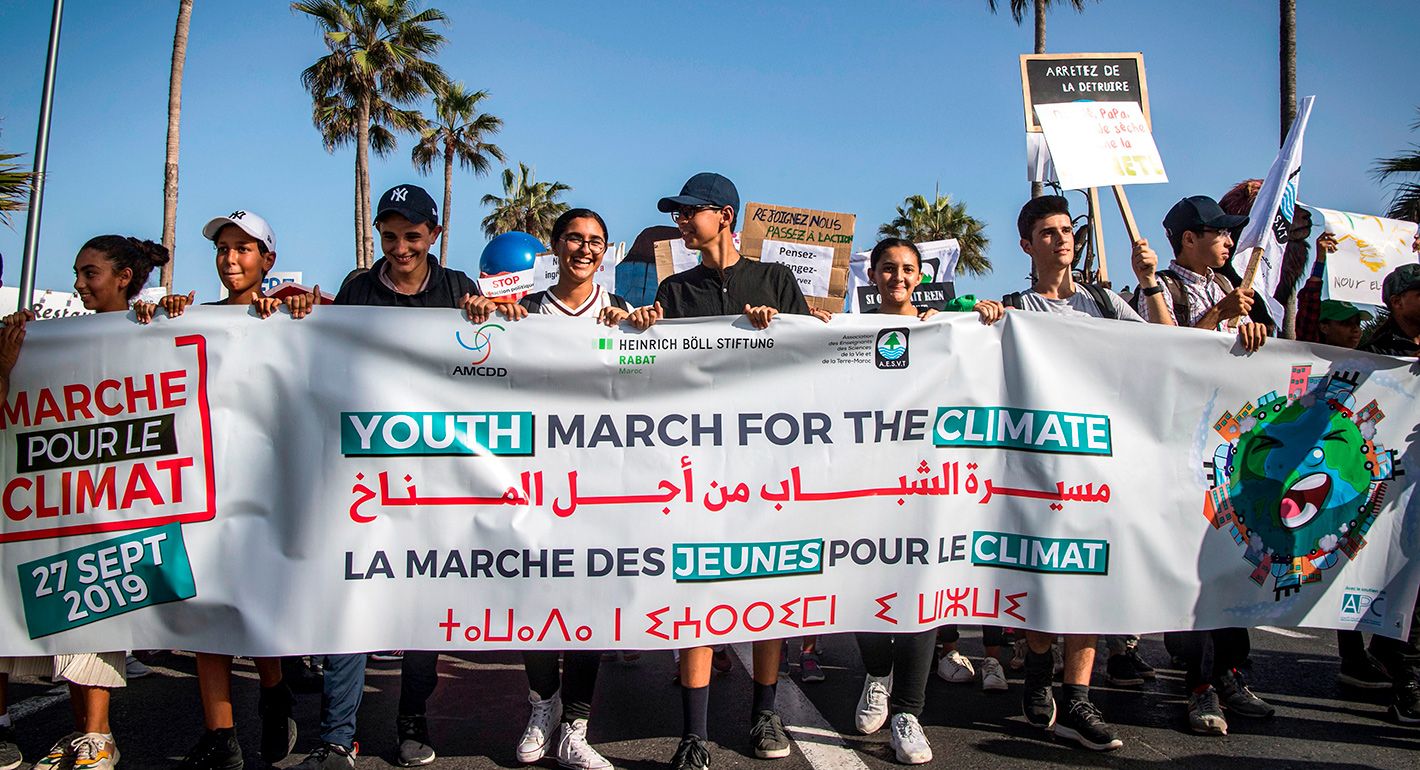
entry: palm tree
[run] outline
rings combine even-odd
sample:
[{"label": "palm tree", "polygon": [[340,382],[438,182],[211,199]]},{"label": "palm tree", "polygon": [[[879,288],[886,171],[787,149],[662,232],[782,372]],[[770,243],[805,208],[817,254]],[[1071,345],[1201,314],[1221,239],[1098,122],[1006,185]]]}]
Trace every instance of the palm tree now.
[{"label": "palm tree", "polygon": [[[179,128],[180,124],[182,79],[189,34],[193,0],[180,0],[173,45],[169,87],[164,188],[162,243],[169,255],[175,255],[175,239],[178,193]],[[174,260],[170,258],[161,268],[160,281],[165,291],[171,291]]]},{"label": "palm tree", "polygon": [[[1378,180],[1392,183],[1395,188],[1386,217],[1416,222],[1420,222],[1420,145],[1412,144],[1409,151],[1392,157],[1379,159],[1373,169]],[[1412,130],[1420,130],[1420,119],[1411,125]],[[1416,114],[1420,114],[1419,107]]]},{"label": "palm tree", "polygon": [[23,167],[7,162],[21,156],[17,154],[0,153],[0,224],[11,226],[9,213],[26,209],[30,185],[31,173],[22,169]]},{"label": "palm tree", "polygon": [[961,254],[956,271],[978,276],[991,272],[992,266],[987,251],[989,240],[984,234],[984,223],[967,214],[965,202],[952,202],[951,197],[935,193],[932,202],[921,195],[913,195],[906,198],[903,205],[897,207],[897,216],[889,223],[882,225],[878,232],[880,236],[904,238],[915,243],[946,239],[957,239]]},{"label": "palm tree", "polygon": [[[333,152],[339,147],[355,142],[358,136],[357,126],[359,107],[346,95],[330,94],[313,100],[313,121],[320,132],[326,151]],[[369,137],[370,150],[378,157],[388,157],[396,147],[396,132],[419,133],[425,126],[424,118],[418,111],[402,109],[379,97],[371,102]],[[361,235],[369,230],[371,221],[368,199],[368,180],[362,180],[357,166],[355,190],[355,231]],[[358,250],[359,241],[357,237],[357,268],[368,268],[373,262],[373,248],[362,256]]]},{"label": "palm tree", "polygon": [[536,182],[534,170],[519,162],[519,173],[515,176],[511,168],[505,168],[502,173],[503,197],[487,194],[482,197],[481,203],[492,207],[492,212],[482,220],[484,234],[489,237],[511,231],[520,231],[529,233],[545,243],[549,240],[552,225],[557,217],[569,209],[568,204],[556,200],[558,195],[573,188],[560,182]]},{"label": "palm tree", "polygon": [[1287,133],[1296,116],[1296,0],[1279,0],[1279,62],[1280,108],[1281,122],[1279,144],[1285,143]]},{"label": "palm tree", "polygon": [[450,233],[453,164],[457,157],[462,168],[481,176],[491,170],[490,157],[505,163],[505,156],[498,146],[484,141],[486,135],[497,133],[503,124],[501,118],[478,111],[479,103],[488,96],[486,91],[469,92],[462,82],[442,85],[434,94],[435,120],[428,123],[412,152],[412,161],[421,173],[429,173],[436,159],[442,157],[444,174],[443,227],[439,250],[440,264],[445,266]]},{"label": "palm tree", "polygon": [[[1020,26],[1023,22],[1027,6],[1034,6],[1034,53],[1039,54],[1046,53],[1046,13],[1049,6],[1067,3],[1078,12],[1083,12],[1085,0],[1009,0],[1009,9],[1014,21]],[[1032,198],[1039,197],[1044,190],[1040,182],[1031,182]],[[998,0],[988,0],[990,9],[993,14],[998,11]]]},{"label": "palm tree", "polygon": [[[395,108],[427,94],[448,80],[441,68],[429,58],[444,44],[444,37],[433,30],[433,24],[448,22],[444,13],[434,8],[418,10],[418,0],[306,0],[293,3],[292,8],[315,19],[329,52],[301,73],[302,82],[317,104],[334,96],[341,105],[347,105],[355,112],[349,121],[356,147],[356,239],[357,265],[367,267],[373,262],[374,246],[370,227],[369,152],[371,145],[371,130],[381,99]],[[328,144],[331,137],[321,123],[316,122]]]}]

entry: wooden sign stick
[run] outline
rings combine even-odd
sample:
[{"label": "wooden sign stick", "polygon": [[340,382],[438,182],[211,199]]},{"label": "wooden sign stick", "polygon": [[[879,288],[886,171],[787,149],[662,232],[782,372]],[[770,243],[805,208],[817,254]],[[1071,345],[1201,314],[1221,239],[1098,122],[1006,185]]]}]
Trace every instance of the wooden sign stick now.
[{"label": "wooden sign stick", "polygon": [[[1242,277],[1239,287],[1244,289],[1251,290],[1261,263],[1264,252],[1263,247],[1254,247],[1249,256],[1247,267]],[[1243,316],[1239,316],[1231,320],[1230,326],[1235,327]]]},{"label": "wooden sign stick", "polygon": [[1099,202],[1098,188],[1090,187],[1088,191],[1089,208],[1092,232],[1091,237],[1099,261],[1097,283],[1108,287],[1109,283],[1107,263]]},{"label": "wooden sign stick", "polygon": [[1125,192],[1121,185],[1114,185],[1112,188],[1121,214],[1125,224],[1127,234],[1131,244],[1139,240],[1141,236]]}]

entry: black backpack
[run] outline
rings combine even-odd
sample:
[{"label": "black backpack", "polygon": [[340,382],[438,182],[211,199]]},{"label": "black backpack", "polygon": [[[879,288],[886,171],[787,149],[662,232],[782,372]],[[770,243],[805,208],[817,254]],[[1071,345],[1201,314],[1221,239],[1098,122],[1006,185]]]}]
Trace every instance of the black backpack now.
[{"label": "black backpack", "polygon": [[[1085,290],[1092,298],[1099,309],[1103,318],[1114,320],[1118,320],[1118,315],[1107,290],[1103,287],[1093,283],[1075,283],[1076,288]],[[1002,301],[1005,306],[1016,309],[1024,309],[1022,297],[1022,292],[1013,292],[1004,296]]]},{"label": "black backpack", "polygon": [[[1177,325],[1189,325],[1189,320],[1192,316],[1190,301],[1180,276],[1169,268],[1155,272],[1156,276],[1168,294],[1174,314]],[[1235,289],[1228,278],[1215,270],[1212,275],[1214,283],[1226,294],[1230,293]],[[1144,308],[1147,298],[1143,296],[1143,292],[1139,289],[1134,295],[1130,305],[1143,316],[1147,317]]]}]

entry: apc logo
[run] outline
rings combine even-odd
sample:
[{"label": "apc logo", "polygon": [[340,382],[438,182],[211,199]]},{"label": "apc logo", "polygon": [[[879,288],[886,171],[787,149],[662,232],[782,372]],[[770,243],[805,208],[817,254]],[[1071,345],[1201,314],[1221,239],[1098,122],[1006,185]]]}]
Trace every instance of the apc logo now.
[{"label": "apc logo", "polygon": [[1357,589],[1348,587],[1343,593],[1338,617],[1338,621],[1380,628],[1384,617],[1383,604],[1385,600],[1385,592],[1372,589]]},{"label": "apc logo", "polygon": [[882,329],[875,340],[875,366],[880,369],[906,369],[909,364],[909,330],[904,327]]},{"label": "apc logo", "polygon": [[492,331],[505,331],[504,327],[496,323],[486,323],[471,331],[472,344],[462,338],[462,332],[455,331],[455,340],[462,348],[475,353],[475,360],[464,366],[455,366],[450,374],[465,376],[498,377],[507,377],[507,369],[500,367],[482,366],[490,357],[493,351]]}]

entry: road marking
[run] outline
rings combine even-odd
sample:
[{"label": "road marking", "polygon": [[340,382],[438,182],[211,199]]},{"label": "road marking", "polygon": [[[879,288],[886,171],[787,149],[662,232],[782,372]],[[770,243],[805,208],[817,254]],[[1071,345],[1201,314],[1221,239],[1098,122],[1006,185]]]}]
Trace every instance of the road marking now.
[{"label": "road marking", "polygon": [[1290,638],[1299,639],[1315,639],[1315,636],[1297,631],[1264,625],[1260,625],[1255,627],[1262,631]]},{"label": "road marking", "polygon": [[[867,766],[853,749],[849,748],[841,735],[837,733],[791,678],[780,676],[776,690],[776,709],[785,723],[786,730],[814,770],[867,770]],[[732,647],[744,670],[753,672],[752,648],[747,644],[737,644]]]}]

